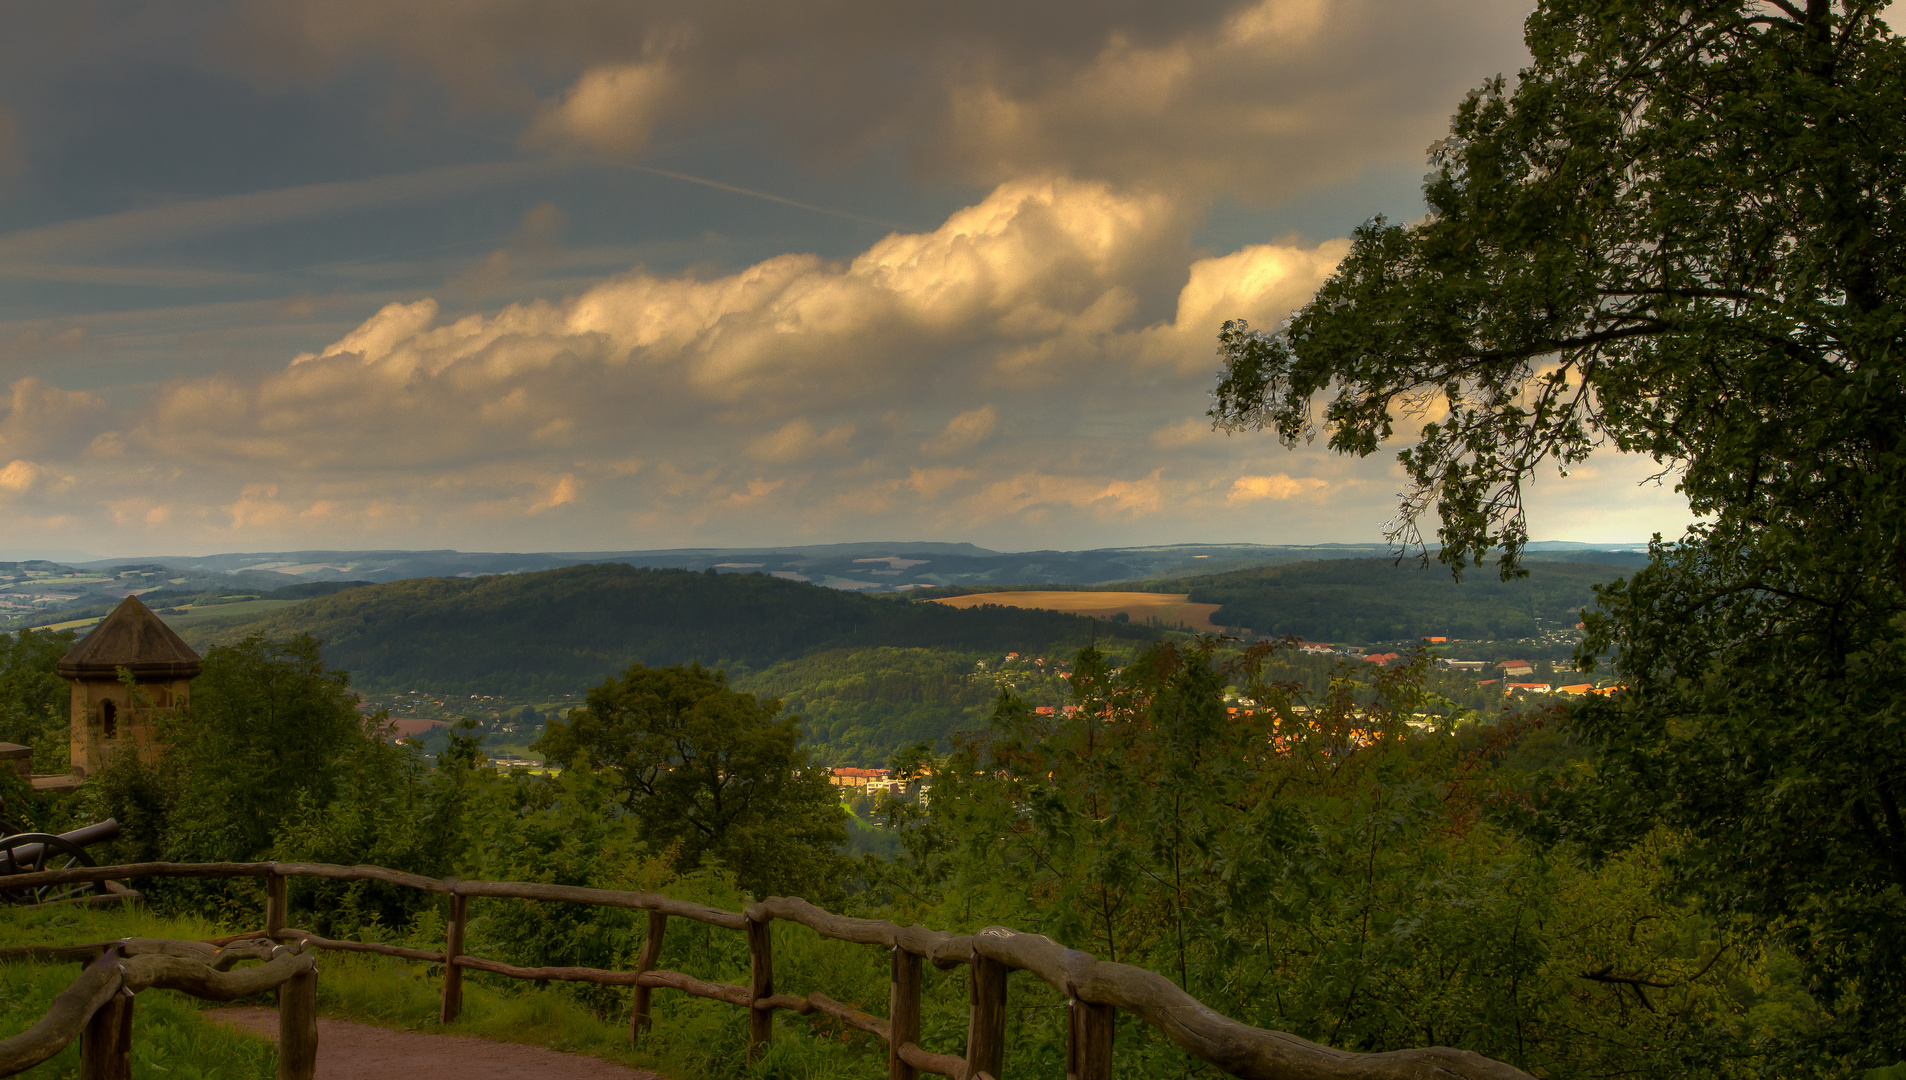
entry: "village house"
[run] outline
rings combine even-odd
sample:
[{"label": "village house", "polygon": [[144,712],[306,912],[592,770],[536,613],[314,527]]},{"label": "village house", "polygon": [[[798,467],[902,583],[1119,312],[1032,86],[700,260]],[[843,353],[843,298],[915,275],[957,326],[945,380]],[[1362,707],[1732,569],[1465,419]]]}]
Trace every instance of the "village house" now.
[{"label": "village house", "polygon": [[850,788],[862,789],[885,781],[891,770],[847,767],[836,767],[831,770],[830,782],[836,786]]}]

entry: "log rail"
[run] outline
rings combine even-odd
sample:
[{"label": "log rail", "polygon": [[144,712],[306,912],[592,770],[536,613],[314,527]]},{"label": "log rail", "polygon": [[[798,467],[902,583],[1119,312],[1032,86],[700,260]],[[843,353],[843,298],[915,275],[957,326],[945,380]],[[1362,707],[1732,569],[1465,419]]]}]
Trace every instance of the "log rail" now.
[{"label": "log rail", "polygon": [[[914,1080],[923,1072],[964,1080],[1001,1077],[1005,1047],[1007,973],[1024,969],[1065,995],[1068,1001],[1067,1080],[1110,1080],[1115,1012],[1125,1010],[1155,1028],[1186,1052],[1234,1076],[1251,1080],[1531,1080],[1515,1067],[1466,1051],[1438,1046],[1381,1053],[1353,1053],[1231,1020],[1203,1005],[1165,977],[1135,966],[1105,962],[1041,936],[995,926],[965,936],[830,913],[799,898],[770,897],[736,912],[649,893],[531,883],[443,880],[378,867],[289,862],[184,864],[152,862],[105,867],[83,867],[8,876],[5,889],[95,880],[167,877],[260,877],[267,883],[266,933],[244,936],[253,952],[270,940],[293,943],[260,967],[217,977],[267,978],[253,972],[281,973],[281,1027],[287,999],[310,1000],[316,991],[310,949],[374,953],[444,965],[441,1021],[453,1022],[461,1008],[461,972],[466,969],[525,979],[579,981],[634,988],[631,1037],[652,1028],[652,991],[668,989],[749,1009],[750,1054],[759,1054],[772,1038],[772,1010],[819,1013],[889,1043],[888,1080]],[[648,933],[635,972],[568,967],[524,968],[462,953],[469,902],[478,898],[509,898],[648,911]],[[442,952],[328,939],[287,925],[286,878],[379,882],[445,895],[452,908]],[[775,992],[769,926],[775,919],[801,924],[830,939],[885,948],[893,959],[888,1018],[877,1017],[817,993],[801,996]],[[0,1077],[12,1075],[56,1052],[89,1025],[126,1026],[112,1011],[122,989],[149,985],[220,991],[227,985],[169,968],[164,981],[130,975],[96,975],[103,958],[60,997],[46,1019],[24,1035],[0,1043]],[[656,967],[667,922],[672,916],[747,934],[750,956],[749,985],[715,983]],[[937,1053],[919,1047],[922,960],[942,969],[970,965],[970,1006],[966,1057]],[[120,956],[115,973],[149,957],[210,970],[240,938],[221,942],[0,949],[0,959]],[[311,1075],[285,1072],[288,1047],[302,1055],[306,1034],[301,1028],[281,1037],[280,1077]],[[44,1030],[70,1033],[42,1056],[20,1065],[29,1048],[45,1048]],[[121,1075],[82,1068],[84,1078]],[[315,1055],[315,1019],[307,1037]]]}]

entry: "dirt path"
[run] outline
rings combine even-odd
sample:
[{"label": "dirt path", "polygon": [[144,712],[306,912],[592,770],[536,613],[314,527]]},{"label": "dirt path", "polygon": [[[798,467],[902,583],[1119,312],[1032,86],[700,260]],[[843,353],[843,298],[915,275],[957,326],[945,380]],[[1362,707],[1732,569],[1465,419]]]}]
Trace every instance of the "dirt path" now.
[{"label": "dirt path", "polygon": [[[455,1036],[396,1031],[321,1017],[318,1022],[317,1080],[419,1080],[426,1077],[462,1080],[663,1080],[655,1073],[630,1068],[596,1058],[467,1036]],[[276,1040],[279,1016],[274,1008],[232,1008],[205,1011],[205,1018]]]}]

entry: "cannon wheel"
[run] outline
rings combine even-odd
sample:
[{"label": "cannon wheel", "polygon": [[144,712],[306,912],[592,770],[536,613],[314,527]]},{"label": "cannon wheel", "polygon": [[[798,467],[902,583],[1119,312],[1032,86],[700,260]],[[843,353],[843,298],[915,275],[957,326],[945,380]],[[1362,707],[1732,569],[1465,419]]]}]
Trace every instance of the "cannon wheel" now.
[{"label": "cannon wheel", "polygon": [[[103,892],[103,885],[93,882],[46,885],[30,889],[7,889],[6,877],[12,874],[64,869],[77,866],[88,867],[97,865],[82,847],[57,835],[41,833],[23,833],[0,838],[0,898],[16,904],[41,904]],[[15,849],[32,844],[41,845],[36,854],[16,860]]]}]

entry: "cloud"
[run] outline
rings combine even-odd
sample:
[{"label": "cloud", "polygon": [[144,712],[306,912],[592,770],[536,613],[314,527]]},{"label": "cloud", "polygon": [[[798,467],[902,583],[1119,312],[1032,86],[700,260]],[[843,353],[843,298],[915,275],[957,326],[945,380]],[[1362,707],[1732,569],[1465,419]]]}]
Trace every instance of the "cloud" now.
[{"label": "cloud", "polygon": [[1267,499],[1281,501],[1303,496],[1321,494],[1331,486],[1327,481],[1312,477],[1295,478],[1282,473],[1273,475],[1254,475],[1241,477],[1236,480],[1226,501],[1233,506]]},{"label": "cloud", "polygon": [[579,486],[574,474],[564,474],[555,478],[549,486],[545,495],[527,507],[527,513],[536,514],[575,502],[579,491]]},{"label": "cloud", "polygon": [[[1168,202],[1146,192],[1123,194],[1101,185],[1050,180],[1006,185],[929,233],[890,235],[845,265],[803,255],[779,256],[717,279],[632,273],[560,302],[534,302],[444,323],[434,298],[391,304],[323,350],[294,357],[285,370],[255,382],[220,376],[175,382],[145,411],[135,434],[151,450],[208,465],[244,459],[299,469],[428,464],[523,451],[559,435],[590,447],[619,438],[631,422],[649,425],[658,436],[711,418],[785,425],[808,409],[838,410],[892,400],[949,378],[977,385],[1048,386],[1121,344],[1118,336],[1158,258],[1182,255],[1187,222]],[[796,426],[761,452],[793,452],[803,430]],[[815,440],[816,449],[837,445],[852,433],[837,426]]]},{"label": "cloud", "polygon": [[1149,439],[1152,445],[1162,450],[1174,450],[1209,440],[1216,436],[1209,419],[1200,417],[1190,417],[1158,428],[1151,432]]},{"label": "cloud", "polygon": [[538,162],[497,162],[446,166],[364,180],[334,182],[189,201],[74,220],[0,235],[0,263],[37,263],[47,258],[70,258],[101,251],[116,251],[243,228],[443,197],[553,175],[561,166]]},{"label": "cloud", "polygon": [[41,469],[35,462],[16,458],[0,469],[0,492],[15,495],[23,494],[31,489],[41,476]]},{"label": "cloud", "polygon": [[113,414],[104,401],[92,394],[82,391],[66,391],[33,376],[15,380],[11,387],[4,417],[0,417],[0,456],[24,455],[63,456],[77,454],[113,423]]},{"label": "cloud", "polygon": [[953,417],[942,431],[922,444],[922,451],[935,456],[947,456],[963,452],[991,437],[997,427],[997,410],[989,404],[978,409],[963,412]]},{"label": "cloud", "polygon": [[[260,378],[226,374],[171,382],[143,407],[113,445],[129,460],[163,461],[207,475],[270,474],[286,494],[246,488],[216,503],[232,529],[295,531],[295,522],[357,523],[373,498],[495,520],[564,510],[598,515],[633,505],[642,528],[697,527],[742,513],[791,515],[809,529],[831,529],[876,512],[966,524],[1081,514],[1093,521],[1160,517],[1170,498],[1196,498],[1213,480],[1165,477],[1148,440],[1068,432],[1095,415],[1200,409],[1209,361],[1182,368],[1172,349],[1208,355],[1214,311],[1229,304],[1254,315],[1268,303],[1295,302],[1327,273],[1333,248],[1256,247],[1215,259],[1192,260],[1185,241],[1195,222],[1155,192],[1053,178],[1005,184],[930,232],[891,234],[847,262],[784,254],[718,277],[631,272],[561,301],[537,301],[449,319],[433,297],[388,304],[336,341]],[[952,417],[923,438],[904,417],[951,411]],[[888,412],[877,427],[814,416]],[[1175,322],[1145,321],[1145,310],[1174,310]],[[921,468],[922,452],[943,464]]]},{"label": "cloud", "polygon": [[595,67],[585,72],[566,94],[563,100],[543,113],[529,131],[527,141],[534,144],[560,144],[620,154],[633,154],[645,148],[657,122],[661,119],[673,81],[664,61]]},{"label": "cloud", "polygon": [[[902,147],[920,174],[985,186],[1048,172],[1172,190],[1227,191],[1249,202],[1274,201],[1318,184],[1354,177],[1366,163],[1419,156],[1426,132],[1440,130],[1450,102],[1483,78],[1519,67],[1525,0],[1198,0],[1170,5],[1124,0],[1089,5],[967,4],[898,9],[877,0],[848,0],[823,6],[616,0],[497,0],[482,4],[445,4],[437,0],[254,0],[226,36],[225,54],[267,82],[322,78],[374,53],[443,83],[466,107],[523,115],[530,143],[617,155],[638,155],[660,132],[706,132],[719,123],[776,132],[812,159],[837,164],[885,145]],[[552,98],[540,83],[553,75],[567,86]]]},{"label": "cloud", "polygon": [[[929,231],[891,234],[844,261],[788,253],[723,274],[630,272],[566,297],[453,314],[435,297],[410,295],[276,369],[172,379],[121,413],[91,394],[23,378],[0,401],[0,460],[37,462],[26,500],[56,505],[92,541],[128,548],[458,546],[605,549],[889,536],[955,537],[1003,546],[1083,546],[1239,538],[1302,542],[1368,537],[1389,513],[1393,462],[1333,460],[1314,448],[1288,454],[1269,438],[1214,438],[1205,424],[1217,322],[1236,314],[1272,322],[1323,281],[1343,245],[1259,245],[1200,259],[1188,247],[1196,219],[1158,191],[1052,177],[1003,184]],[[0,541],[25,542],[42,525],[0,514]]]},{"label": "cloud", "polygon": [[849,442],[855,431],[854,424],[841,424],[821,434],[810,420],[803,418],[791,420],[777,431],[749,441],[746,448],[747,455],[755,460],[781,463],[799,461],[817,453],[841,449]]}]

